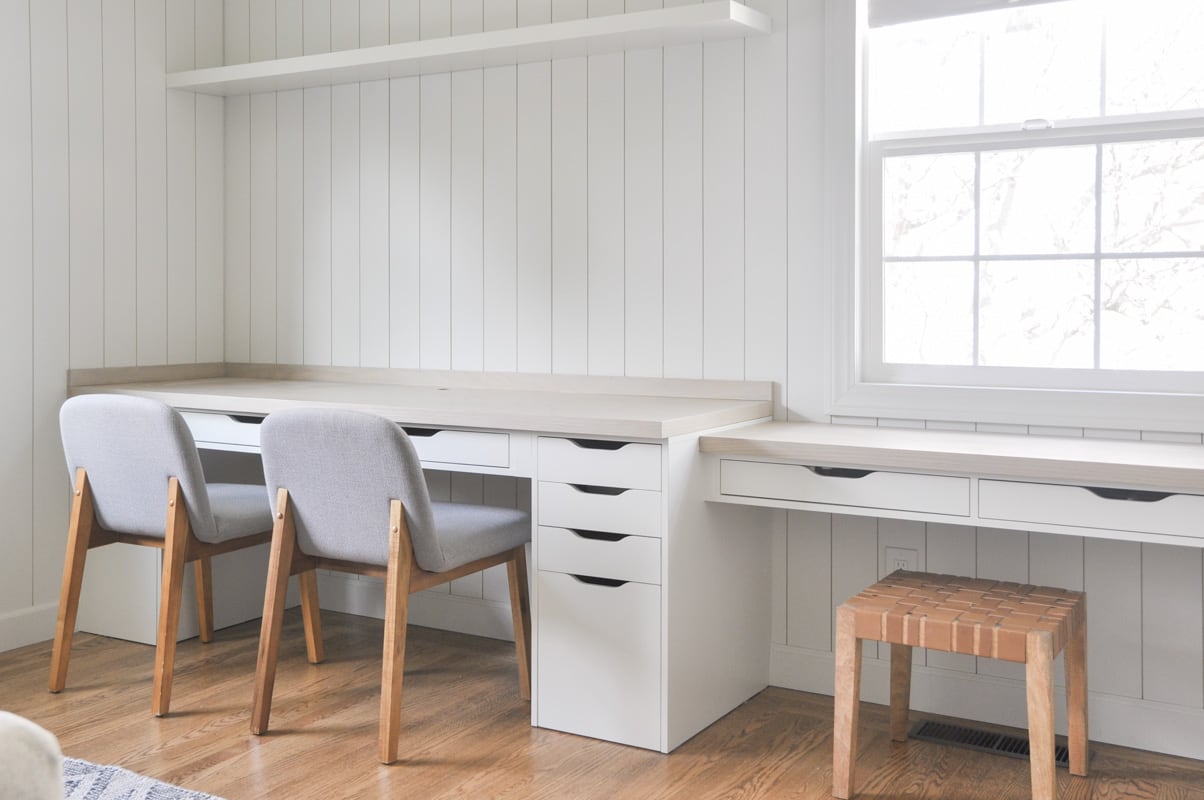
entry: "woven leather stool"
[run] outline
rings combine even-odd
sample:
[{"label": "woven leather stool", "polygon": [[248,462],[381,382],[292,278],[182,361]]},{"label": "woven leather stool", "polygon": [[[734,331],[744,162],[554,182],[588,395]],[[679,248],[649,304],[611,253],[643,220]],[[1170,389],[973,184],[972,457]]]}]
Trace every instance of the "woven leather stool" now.
[{"label": "woven leather stool", "polygon": [[906,740],[912,646],[1000,659],[1025,664],[1033,800],[1054,800],[1056,793],[1052,661],[1065,648],[1070,774],[1085,776],[1087,767],[1086,598],[1083,592],[937,574],[897,571],[843,603],[836,611],[834,754],[833,796],[846,800],[852,796],[859,702],[862,639],[891,643],[890,727],[892,741]]}]

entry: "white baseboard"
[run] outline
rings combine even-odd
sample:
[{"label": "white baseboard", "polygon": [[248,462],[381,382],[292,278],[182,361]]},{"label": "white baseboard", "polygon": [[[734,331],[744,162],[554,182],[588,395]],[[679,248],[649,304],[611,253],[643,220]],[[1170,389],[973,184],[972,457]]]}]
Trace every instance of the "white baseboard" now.
[{"label": "white baseboard", "polygon": [[48,640],[53,638],[57,615],[58,606],[57,602],[39,605],[0,614],[0,652]]},{"label": "white baseboard", "polygon": [[[1204,760],[1204,710],[1121,696],[1090,692],[1088,700],[1089,740]],[[911,708],[927,712],[1023,728],[1027,726],[1025,685],[1020,681],[915,665],[912,677]],[[771,646],[770,685],[822,694],[834,694],[834,654],[777,644]],[[886,705],[889,691],[889,661],[867,658],[862,663],[862,700]],[[1055,707],[1057,731],[1066,733],[1065,691],[1057,687]]]},{"label": "white baseboard", "polygon": [[[408,623],[503,640],[513,641],[513,625],[509,604],[476,598],[467,598],[436,591],[422,591],[409,596]],[[319,587],[320,605],[324,609],[384,619],[384,590],[382,581],[335,573],[319,573]]]}]

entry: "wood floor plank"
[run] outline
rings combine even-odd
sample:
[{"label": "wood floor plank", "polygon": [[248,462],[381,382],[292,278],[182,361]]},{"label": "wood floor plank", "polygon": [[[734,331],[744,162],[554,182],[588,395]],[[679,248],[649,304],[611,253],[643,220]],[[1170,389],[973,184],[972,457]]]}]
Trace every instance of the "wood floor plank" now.
[{"label": "wood floor plank", "polygon": [[[773,688],[765,690],[669,755],[529,727],[529,704],[519,698],[513,644],[418,627],[409,628],[398,763],[385,767],[376,761],[382,622],[328,611],[323,617],[327,662],[308,664],[299,611],[286,613],[270,733],[259,738],[248,733],[259,627],[256,621],[217,631],[211,644],[183,641],[178,647],[171,714],[157,720],[144,707],[153,667],[153,647],[79,633],[72,655],[72,680],[61,695],[46,692],[50,641],[0,654],[0,707],[27,716],[57,734],[67,755],[123,767],[232,800],[418,797],[631,799],[774,798],[825,800],[831,796],[832,698]],[[887,708],[866,703],[861,710],[857,760],[858,799],[929,798],[936,800],[1026,800],[1029,796],[1028,762],[920,741],[890,742]],[[1204,800],[1204,763],[1092,743],[1091,776],[1079,779],[1057,769],[1060,798],[1150,798],[1154,800]]]}]

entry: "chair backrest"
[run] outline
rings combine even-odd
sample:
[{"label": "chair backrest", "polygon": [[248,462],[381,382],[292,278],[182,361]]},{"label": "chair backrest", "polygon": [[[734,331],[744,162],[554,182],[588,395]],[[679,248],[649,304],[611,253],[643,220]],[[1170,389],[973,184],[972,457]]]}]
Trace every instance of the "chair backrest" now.
[{"label": "chair backrest", "polygon": [[273,505],[279,488],[287,489],[302,554],[382,566],[388,563],[390,501],[402,500],[417,565],[427,569],[441,562],[440,545],[436,537],[430,500],[420,461],[406,433],[398,425],[379,416],[341,409],[301,408],[274,412],[262,422],[260,444],[267,486]]},{"label": "chair backrest", "polygon": [[80,466],[87,471],[98,521],[103,528],[125,533],[160,536],[165,534],[169,478],[176,477],[180,482],[194,535],[205,542],[215,539],[216,531],[201,465],[193,437],[182,417],[172,407],[153,399],[111,394],[72,396],[60,409],[60,428],[71,482]]}]

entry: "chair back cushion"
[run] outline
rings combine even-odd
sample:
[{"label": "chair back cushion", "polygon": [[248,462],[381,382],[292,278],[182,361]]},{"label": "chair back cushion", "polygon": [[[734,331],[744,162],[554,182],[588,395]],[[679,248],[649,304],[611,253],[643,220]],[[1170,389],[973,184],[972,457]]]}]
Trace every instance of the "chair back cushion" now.
[{"label": "chair back cushion", "polygon": [[287,488],[298,537],[298,548],[307,555],[382,566],[388,563],[390,501],[402,500],[416,563],[424,569],[436,570],[443,560],[435,534],[431,504],[419,459],[406,433],[397,424],[376,415],[339,409],[299,408],[273,412],[261,425],[261,450],[267,487],[274,505],[278,488]]},{"label": "chair back cushion", "polygon": [[165,535],[169,478],[176,477],[180,482],[194,535],[202,541],[214,541],[217,536],[200,461],[191,432],[178,412],[162,402],[147,398],[110,394],[72,396],[60,409],[60,427],[70,478],[73,483],[78,467],[86,468],[99,524],[106,529],[126,533],[159,536]]}]

